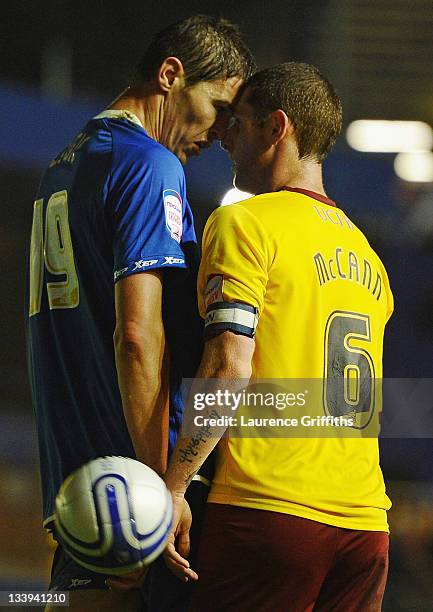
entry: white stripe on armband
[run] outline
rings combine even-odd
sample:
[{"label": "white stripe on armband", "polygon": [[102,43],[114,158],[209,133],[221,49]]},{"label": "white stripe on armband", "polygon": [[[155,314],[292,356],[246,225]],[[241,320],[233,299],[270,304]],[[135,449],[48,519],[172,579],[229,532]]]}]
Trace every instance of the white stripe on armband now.
[{"label": "white stripe on armband", "polygon": [[211,482],[210,480],[199,474],[195,474],[197,475],[193,476],[192,481],[198,481],[204,484],[209,487],[210,487],[212,483]]},{"label": "white stripe on armband", "polygon": [[205,339],[210,337],[216,333],[228,330],[254,338],[255,331],[258,323],[258,308],[242,303],[216,302],[208,307],[205,320],[205,331],[204,333]]}]

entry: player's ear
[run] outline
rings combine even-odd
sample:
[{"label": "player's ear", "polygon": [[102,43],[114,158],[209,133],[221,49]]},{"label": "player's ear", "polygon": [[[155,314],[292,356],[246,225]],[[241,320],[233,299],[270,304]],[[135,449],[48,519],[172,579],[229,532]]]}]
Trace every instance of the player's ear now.
[{"label": "player's ear", "polygon": [[286,136],[286,135],[293,134],[293,125],[286,113],[282,109],[278,109],[272,113],[270,118],[271,120],[271,131],[273,143],[276,144]]},{"label": "player's ear", "polygon": [[176,57],[166,57],[162,63],[159,69],[157,79],[160,87],[162,91],[167,92],[171,90],[177,79],[184,79],[185,75],[184,69],[181,61]]}]

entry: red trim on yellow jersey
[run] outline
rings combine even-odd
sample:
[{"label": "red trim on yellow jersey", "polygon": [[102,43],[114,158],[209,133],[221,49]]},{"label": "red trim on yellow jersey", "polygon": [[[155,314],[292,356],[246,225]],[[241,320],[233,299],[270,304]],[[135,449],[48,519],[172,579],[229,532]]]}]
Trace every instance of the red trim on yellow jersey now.
[{"label": "red trim on yellow jersey", "polygon": [[299,188],[293,188],[284,186],[286,187],[282,187],[280,191],[283,190],[287,191],[300,193],[308,196],[321,202],[331,206],[337,207],[336,203],[330,199],[323,195],[313,191],[305,189]]}]

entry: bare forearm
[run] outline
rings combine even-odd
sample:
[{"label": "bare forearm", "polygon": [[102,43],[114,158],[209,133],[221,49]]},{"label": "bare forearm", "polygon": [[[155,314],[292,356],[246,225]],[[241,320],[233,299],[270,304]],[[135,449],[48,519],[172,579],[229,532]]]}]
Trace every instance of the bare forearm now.
[{"label": "bare forearm", "polygon": [[[194,476],[223,436],[226,428],[215,428],[208,425],[200,427],[194,428],[190,436],[184,437],[182,431],[173,452],[169,467],[165,476],[165,481],[169,489],[175,494],[183,495]],[[203,418],[216,418],[219,416],[217,410],[213,409],[209,414],[205,414]]]},{"label": "bare forearm", "polygon": [[164,334],[162,330],[157,331],[142,338],[127,339],[120,331],[115,336],[115,351],[119,385],[125,418],[133,443],[137,458],[162,475],[166,469],[168,442],[168,376],[164,354],[165,350]]},{"label": "bare forearm", "polygon": [[211,391],[214,386],[216,391],[219,386],[217,381],[220,380],[222,386],[230,385],[233,391],[239,390],[239,382],[242,386],[249,381],[251,373],[251,360],[249,355],[247,360],[229,358],[208,346],[197,374],[197,384],[193,386],[187,406],[187,410],[180,436],[174,450],[165,478],[168,488],[175,494],[183,494],[194,476],[223,436],[227,428],[226,426],[215,425],[215,419],[225,415],[227,408],[223,406],[206,406],[200,413],[202,425],[195,425],[193,410],[193,396],[199,386],[202,391],[205,383],[206,392]]}]

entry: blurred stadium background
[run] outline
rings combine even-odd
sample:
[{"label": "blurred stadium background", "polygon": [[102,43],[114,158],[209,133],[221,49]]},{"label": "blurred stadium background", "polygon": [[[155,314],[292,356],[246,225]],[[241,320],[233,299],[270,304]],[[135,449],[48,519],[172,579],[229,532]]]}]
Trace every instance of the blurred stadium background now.
[{"label": "blurred stadium background", "polygon": [[[336,86],[344,102],[345,130],[353,120],[368,119],[420,121],[433,126],[433,6],[431,0],[292,0],[187,1],[126,1],[120,4],[111,0],[50,0],[29,2],[18,0],[3,5],[0,26],[0,173],[2,217],[0,247],[4,278],[0,303],[3,336],[0,352],[1,379],[0,428],[0,589],[44,588],[47,583],[52,547],[41,527],[37,451],[25,362],[23,319],[24,273],[29,241],[33,198],[42,169],[88,119],[107,105],[127,83],[130,72],[150,37],[162,26],[197,12],[226,16],[243,26],[261,68],[285,60],[307,61],[318,66]],[[397,308],[388,329],[385,348],[385,375],[389,377],[433,378],[433,169],[412,180],[399,179],[394,169],[395,152],[361,152],[349,147],[344,132],[325,167],[326,190],[366,233],[388,268]],[[394,507],[390,513],[392,535],[390,577],[384,607],[388,612],[433,610],[433,443],[432,439],[382,439],[383,468]],[[190,202],[196,213],[199,235],[210,211],[218,205],[231,184],[230,162],[216,144],[205,156],[191,162],[187,169]]]}]

